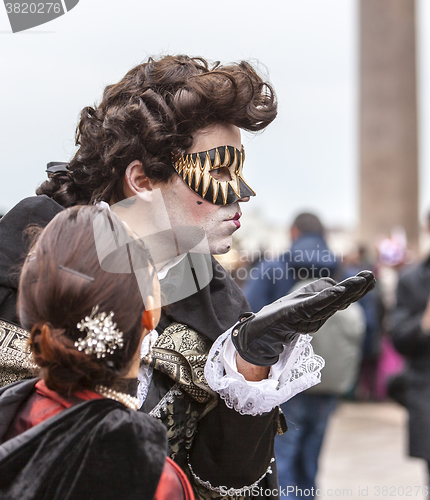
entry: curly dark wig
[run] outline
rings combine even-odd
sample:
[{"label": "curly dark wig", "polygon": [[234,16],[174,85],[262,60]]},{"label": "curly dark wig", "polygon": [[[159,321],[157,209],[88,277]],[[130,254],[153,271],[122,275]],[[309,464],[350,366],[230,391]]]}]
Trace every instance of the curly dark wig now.
[{"label": "curly dark wig", "polygon": [[175,173],[171,160],[186,152],[192,145],[194,133],[200,129],[219,123],[230,123],[249,131],[260,131],[274,120],[278,111],[275,94],[270,84],[264,81],[249,63],[243,62],[223,66],[218,63],[211,65],[202,58],[192,58],[185,55],[163,57],[158,60],[152,58],[130,70],[118,84],[106,86],[101,103],[97,106],[83,108],[76,132],[76,144],[79,148],[69,166],[69,172],[50,173],[50,178],[37,189],[36,194],[46,194],[65,207],[97,201],[117,202],[125,198],[122,181],[127,167],[134,160],[140,161],[147,176],[154,181],[167,182]]}]

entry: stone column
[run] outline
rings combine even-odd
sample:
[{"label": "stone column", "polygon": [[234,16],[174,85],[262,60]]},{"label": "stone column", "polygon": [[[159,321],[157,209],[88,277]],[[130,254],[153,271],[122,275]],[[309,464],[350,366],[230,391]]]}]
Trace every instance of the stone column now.
[{"label": "stone column", "polygon": [[417,250],[419,230],[418,211],[418,154],[416,88],[415,11],[415,0],[360,0],[360,233],[362,241],[373,247],[376,237],[382,233],[389,235],[393,226],[400,225],[405,228],[411,249]]}]

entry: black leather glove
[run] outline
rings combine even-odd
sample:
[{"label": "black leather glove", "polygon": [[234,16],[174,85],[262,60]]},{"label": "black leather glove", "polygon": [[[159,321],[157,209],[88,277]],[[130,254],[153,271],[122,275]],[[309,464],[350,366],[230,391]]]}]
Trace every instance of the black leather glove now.
[{"label": "black leather glove", "polygon": [[337,311],[346,308],[352,303],[360,299],[375,286],[375,279],[372,271],[361,271],[360,273],[337,284],[330,278],[322,278],[303,287],[264,307],[256,314],[246,313],[239,318],[239,322],[235,325],[232,331],[232,341],[237,351],[242,358],[252,364],[260,366],[272,366],[277,362],[286,345],[292,350],[300,334],[314,333]]}]

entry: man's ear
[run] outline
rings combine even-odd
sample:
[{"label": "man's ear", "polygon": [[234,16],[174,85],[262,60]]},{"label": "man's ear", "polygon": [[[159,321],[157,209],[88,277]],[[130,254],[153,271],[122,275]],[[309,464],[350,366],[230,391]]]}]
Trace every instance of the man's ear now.
[{"label": "man's ear", "polygon": [[[149,178],[146,175],[143,169],[141,161],[135,160],[127,166],[125,173],[124,182],[124,192],[127,197],[138,196],[144,199],[151,197],[151,193],[153,189],[153,184]],[[151,201],[148,198],[147,201]]]}]

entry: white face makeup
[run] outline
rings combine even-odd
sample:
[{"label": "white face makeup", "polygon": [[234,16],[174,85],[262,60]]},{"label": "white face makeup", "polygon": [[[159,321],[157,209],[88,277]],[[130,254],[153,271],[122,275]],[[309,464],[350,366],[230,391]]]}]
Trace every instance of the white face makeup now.
[{"label": "white face makeup", "polygon": [[[161,190],[170,221],[173,226],[187,225],[201,227],[205,232],[209,243],[210,253],[215,254],[223,254],[230,250],[232,243],[232,235],[240,226],[239,220],[241,213],[239,202],[249,200],[249,196],[239,199],[233,203],[223,205],[210,202],[198,195],[178,174],[171,179],[167,184],[159,184],[155,186]],[[239,128],[230,124],[218,124],[199,131],[194,137],[194,142],[188,153],[193,153],[210,150],[222,144],[241,150],[241,137]],[[213,177],[221,176],[221,180],[227,180],[228,172],[218,169],[212,172]]]},{"label": "white face makeup", "polygon": [[[176,302],[192,295],[209,284],[213,276],[209,245],[205,233],[202,228],[195,226],[178,226],[169,225],[168,229],[162,227],[157,228],[155,219],[166,211],[160,189],[151,189],[151,202],[141,198],[137,195],[126,199],[103,210],[94,218],[93,227],[97,253],[102,270],[112,273],[131,273],[135,275],[146,311],[153,311],[152,319],[158,321],[157,311],[162,306]],[[169,270],[174,266],[176,271],[169,275]],[[152,297],[147,304],[149,295]],[[156,272],[161,282],[157,279]]]}]

